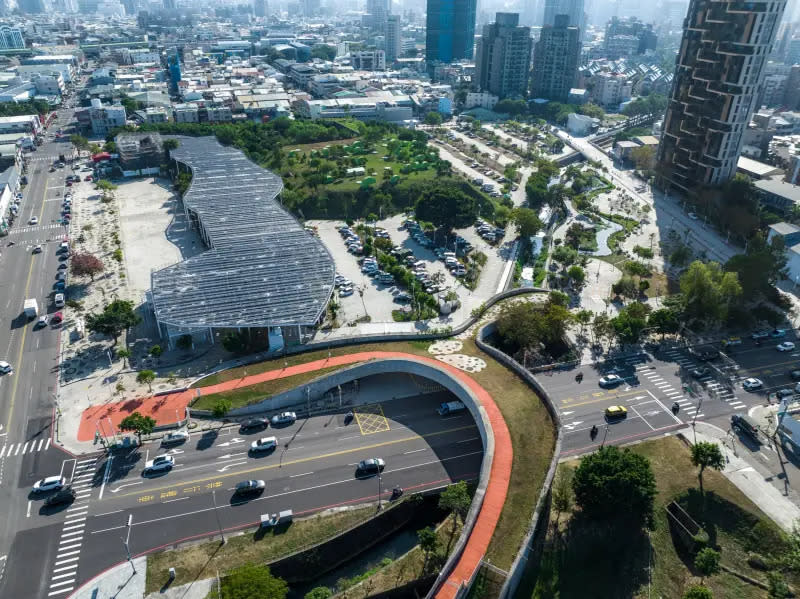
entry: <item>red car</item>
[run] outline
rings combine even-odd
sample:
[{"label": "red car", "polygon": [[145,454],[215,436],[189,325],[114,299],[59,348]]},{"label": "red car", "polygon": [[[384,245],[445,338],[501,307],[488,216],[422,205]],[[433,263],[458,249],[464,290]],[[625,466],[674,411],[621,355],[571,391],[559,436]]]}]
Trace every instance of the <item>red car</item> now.
[{"label": "red car", "polygon": [[62,312],[55,312],[50,319],[51,324],[58,324],[62,322],[63,318],[63,316]]},{"label": "red car", "polygon": [[65,183],[65,184],[67,187],[71,187],[72,186],[72,182],[71,180],[67,180]]},{"label": "red car", "polygon": [[84,181],[91,182],[93,179],[94,178],[90,175],[87,175],[84,180]]}]

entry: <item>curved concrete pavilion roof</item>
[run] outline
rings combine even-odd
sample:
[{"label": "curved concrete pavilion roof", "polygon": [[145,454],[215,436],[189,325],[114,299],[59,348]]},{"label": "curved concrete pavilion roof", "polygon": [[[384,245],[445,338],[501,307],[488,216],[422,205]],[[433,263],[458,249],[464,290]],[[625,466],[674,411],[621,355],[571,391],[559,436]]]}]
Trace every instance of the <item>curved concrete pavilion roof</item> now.
[{"label": "curved concrete pavilion roof", "polygon": [[276,200],[283,187],[281,179],[273,173],[254,164],[240,150],[222,145],[213,137],[179,137],[180,146],[171,152],[171,157],[192,170],[192,184],[183,199],[184,204],[201,222],[211,247],[207,252],[151,273],[153,304],[158,321],[178,327],[256,327],[302,325],[313,325],[323,312],[334,288],[335,265],[331,256],[320,240],[307,232]]}]

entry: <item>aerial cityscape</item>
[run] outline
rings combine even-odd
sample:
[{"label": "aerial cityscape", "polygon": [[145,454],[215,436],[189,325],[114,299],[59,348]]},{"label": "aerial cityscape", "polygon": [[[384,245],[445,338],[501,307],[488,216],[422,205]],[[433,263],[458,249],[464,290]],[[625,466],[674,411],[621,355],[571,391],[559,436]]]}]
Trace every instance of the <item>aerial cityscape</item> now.
[{"label": "aerial cityscape", "polygon": [[794,0],[505,0],[0,0],[0,505],[0,599],[779,599],[800,595],[800,1]]}]

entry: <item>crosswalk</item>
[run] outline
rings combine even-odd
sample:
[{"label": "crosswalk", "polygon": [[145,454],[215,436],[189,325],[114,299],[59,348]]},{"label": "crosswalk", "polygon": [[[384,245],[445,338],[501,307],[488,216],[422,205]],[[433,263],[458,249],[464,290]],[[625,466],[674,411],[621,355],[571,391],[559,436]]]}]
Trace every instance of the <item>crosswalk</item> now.
[{"label": "crosswalk", "polygon": [[65,228],[63,224],[45,224],[43,225],[36,225],[13,228],[9,231],[9,235],[21,233],[25,233],[34,231],[38,231],[54,229],[63,229]]},{"label": "crosswalk", "polygon": [[15,457],[49,450],[51,439],[49,438],[16,443],[5,443],[0,449],[0,459]]},{"label": "crosswalk", "polygon": [[[729,405],[735,410],[740,410],[746,408],[746,404],[740,401],[732,390],[723,385],[714,379],[710,374],[697,378],[698,382],[704,386],[706,390]],[[672,349],[665,352],[667,355],[682,367],[686,369],[694,368],[696,366],[695,362],[688,358],[679,349]]]},{"label": "crosswalk", "polygon": [[98,457],[76,461],[70,484],[76,492],[76,499],[67,510],[50,581],[48,596],[52,597],[65,595],[74,590],[78,574],[77,573],[93,482]]},{"label": "crosswalk", "polygon": [[641,364],[635,367],[638,375],[648,380],[655,389],[660,394],[668,401],[672,403],[678,403],[686,416],[693,418],[699,418],[704,416],[703,412],[698,412],[698,408],[684,395],[682,391],[676,389],[673,384],[668,381],[655,370],[651,370],[651,366],[647,364]]}]

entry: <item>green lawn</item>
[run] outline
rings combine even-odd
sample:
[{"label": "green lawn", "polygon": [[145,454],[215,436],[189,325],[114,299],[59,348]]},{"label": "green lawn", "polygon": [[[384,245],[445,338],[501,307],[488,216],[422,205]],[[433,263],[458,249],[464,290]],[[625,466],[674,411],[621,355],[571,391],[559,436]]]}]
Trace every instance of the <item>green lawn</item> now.
[{"label": "green lawn", "polygon": [[[688,447],[675,436],[634,445],[631,450],[648,457],[654,470],[658,489],[655,508],[655,525],[653,531],[610,531],[581,518],[579,512],[551,513],[541,560],[526,572],[516,598],[563,599],[649,597],[679,598],[689,586],[700,581],[693,569],[693,557],[682,549],[676,549],[663,508],[674,498],[711,536],[710,544],[720,551],[722,564],[757,580],[765,581],[765,574],[750,567],[747,562],[748,550],[766,555],[781,543],[779,530],[757,507],[720,473],[707,470],[704,475],[705,501],[698,492],[697,469],[690,463]],[[765,591],[723,571],[707,579],[706,583],[716,598],[764,599],[768,595]],[[575,460],[560,465],[559,476],[578,465]]]},{"label": "green lawn", "polygon": [[[304,383],[334,371],[341,370],[342,366],[334,366],[309,372],[243,387],[224,392],[199,396],[192,404],[192,409],[212,410],[215,403],[221,399],[226,399],[230,401],[233,409],[256,403],[277,394],[287,391]],[[247,371],[250,375],[255,373]]]}]

